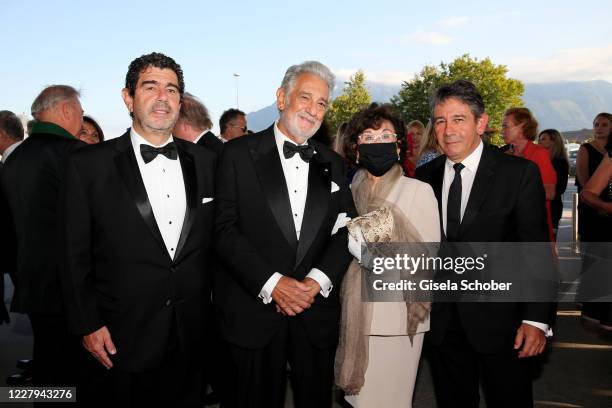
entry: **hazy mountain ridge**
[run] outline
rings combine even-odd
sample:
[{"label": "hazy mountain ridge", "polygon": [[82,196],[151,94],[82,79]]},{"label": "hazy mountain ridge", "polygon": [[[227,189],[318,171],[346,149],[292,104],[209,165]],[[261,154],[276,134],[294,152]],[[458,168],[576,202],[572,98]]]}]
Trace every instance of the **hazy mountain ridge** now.
[{"label": "hazy mountain ridge", "polygon": [[[612,111],[612,83],[601,80],[593,81],[580,81],[545,83],[525,83],[525,91],[523,98],[526,107],[530,108],[538,120],[540,129],[555,128],[561,131],[577,130],[592,127],[592,119],[599,113],[604,111],[608,112]],[[255,131],[261,130],[271,125],[278,116],[277,108],[274,103],[264,108],[247,115],[249,128]],[[380,102],[387,102],[394,95],[398,93],[400,86],[372,82],[368,82],[367,85],[373,100]],[[334,97],[341,93],[343,89],[337,89],[334,93]]]}]

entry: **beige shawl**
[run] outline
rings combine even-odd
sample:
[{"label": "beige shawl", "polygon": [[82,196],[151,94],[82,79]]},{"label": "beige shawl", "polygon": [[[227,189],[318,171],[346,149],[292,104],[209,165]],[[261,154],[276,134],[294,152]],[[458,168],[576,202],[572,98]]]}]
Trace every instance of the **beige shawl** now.
[{"label": "beige shawl", "polygon": [[[362,301],[362,271],[358,262],[354,258],[344,277],[340,293],[342,305],[339,342],[335,359],[335,370],[336,384],[349,395],[358,393],[364,384],[368,358],[368,346],[370,329],[372,320],[372,303]],[[393,217],[392,228],[389,241],[389,231],[385,234],[370,234],[364,229],[363,234],[366,240],[374,236],[375,242],[422,242],[422,238],[416,229],[395,204],[387,201],[390,192],[402,176],[402,168],[397,164],[378,180],[375,186],[365,170],[361,169],[356,173],[351,187],[354,200],[358,213],[363,215],[382,209],[389,209]],[[409,293],[405,292],[404,297],[407,309],[407,335],[412,339],[416,332],[418,325],[428,317],[430,309],[430,302],[413,302]],[[376,256],[394,256],[394,253],[380,254],[379,247]],[[369,228],[369,223],[361,223],[361,229]]]}]

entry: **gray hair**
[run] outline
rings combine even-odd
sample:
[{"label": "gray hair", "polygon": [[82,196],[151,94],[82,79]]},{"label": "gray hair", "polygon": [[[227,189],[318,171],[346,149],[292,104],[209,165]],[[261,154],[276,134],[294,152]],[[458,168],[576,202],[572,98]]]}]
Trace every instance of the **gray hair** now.
[{"label": "gray hair", "polygon": [[35,99],[31,107],[31,115],[36,119],[38,119],[38,115],[55,107],[58,103],[78,99],[80,96],[80,92],[71,86],[65,85],[52,85],[46,87]]},{"label": "gray hair", "polygon": [[289,95],[293,89],[298,76],[305,73],[316,75],[327,83],[329,91],[329,98],[330,100],[335,83],[335,77],[328,67],[317,61],[306,61],[298,65],[294,65],[288,68],[282,81],[281,88],[284,89],[286,95]]}]

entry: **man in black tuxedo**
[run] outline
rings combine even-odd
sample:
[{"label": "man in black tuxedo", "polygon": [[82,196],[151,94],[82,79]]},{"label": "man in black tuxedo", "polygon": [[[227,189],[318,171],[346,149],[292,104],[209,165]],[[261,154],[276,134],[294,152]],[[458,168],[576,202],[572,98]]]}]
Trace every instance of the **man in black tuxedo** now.
[{"label": "man in black tuxedo", "polygon": [[[541,242],[548,241],[543,185],[536,165],[529,161],[484,148],[480,135],[485,131],[488,119],[481,96],[471,82],[460,80],[437,90],[432,103],[432,120],[438,143],[445,154],[417,169],[416,177],[431,185],[438,199],[443,237],[449,242]],[[431,315],[431,330],[427,336],[431,345],[432,369],[438,407],[479,407],[479,381],[481,379],[488,407],[528,407],[533,405],[532,382],[529,358],[542,353],[555,312],[555,305],[548,303],[434,303]]]},{"label": "man in black tuxedo", "polygon": [[210,307],[207,256],[213,224],[214,173],[216,157],[212,151],[171,136],[171,132],[178,117],[184,86],[182,69],[174,60],[162,54],[152,53],[135,59],[129,66],[123,98],[133,120],[131,129],[119,138],[84,148],[68,158],[63,208],[65,268],[64,278],[70,321],[74,332],[83,336],[84,346],[106,369],[93,374],[95,380],[89,385],[97,388],[94,403],[127,406],[168,406],[197,405],[200,401],[201,350]]},{"label": "man in black tuxedo", "polygon": [[214,298],[219,314],[221,332],[227,348],[228,389],[222,399],[223,406],[233,407],[259,406],[283,407],[286,384],[286,367],[289,362],[296,407],[331,407],[334,353],[337,341],[340,309],[339,286],[350,260],[347,244],[346,217],[356,215],[342,159],[327,147],[310,139],[319,127],[327,109],[334,80],[333,74],[321,63],[310,61],[289,68],[277,93],[277,105],[281,116],[271,128],[226,143],[219,168],[215,244],[222,266],[214,281]]},{"label": "man in black tuxedo", "polygon": [[173,130],[173,135],[177,137],[197,144],[209,148],[219,155],[221,154],[223,147],[223,142],[210,131],[212,124],[207,108],[196,97],[188,93],[184,93],[178,120]]},{"label": "man in black tuxedo", "polygon": [[64,162],[69,153],[84,144],[75,138],[82,125],[82,109],[79,99],[79,94],[74,88],[64,85],[56,85],[45,88],[34,100],[31,110],[36,122],[29,137],[11,153],[2,170],[1,184],[10,209],[17,239],[17,267],[14,279],[15,290],[11,307],[12,311],[27,314],[31,322],[34,338],[33,357],[36,362],[33,374],[33,384],[43,386],[75,384],[75,364],[78,339],[69,333],[65,314],[66,310],[61,291],[59,231],[58,212],[59,194],[64,178]]}]

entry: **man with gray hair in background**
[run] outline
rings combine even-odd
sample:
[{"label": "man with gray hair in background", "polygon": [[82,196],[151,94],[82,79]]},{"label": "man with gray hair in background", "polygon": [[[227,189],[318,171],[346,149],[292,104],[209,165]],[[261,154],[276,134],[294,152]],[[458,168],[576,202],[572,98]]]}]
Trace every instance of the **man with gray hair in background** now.
[{"label": "man with gray hair in background", "polygon": [[219,155],[223,147],[223,142],[213,134],[210,130],[213,126],[207,109],[201,101],[193,95],[186,92],[183,96],[178,120],[177,121],[173,130],[173,135],[182,139],[209,148]]},{"label": "man with gray hair in background", "polygon": [[280,119],[266,130],[232,140],[225,144],[217,175],[217,204],[215,242],[221,265],[215,277],[213,296],[219,316],[220,328],[225,347],[226,375],[222,403],[224,407],[284,407],[287,363],[291,366],[291,379],[296,407],[331,407],[332,401],[333,367],[340,315],[339,286],[351,259],[347,246],[346,216],[357,215],[347,182],[343,160],[329,148],[311,138],[319,128],[327,110],[334,85],[334,77],[327,67],[315,60],[289,67],[276,94]]},{"label": "man with gray hair in background", "polygon": [[83,111],[79,99],[79,92],[69,85],[53,85],[44,89],[33,102],[31,112],[36,121],[31,134],[11,155],[10,160],[6,161],[0,176],[0,183],[14,223],[17,246],[17,264],[14,282],[15,291],[11,308],[14,312],[27,314],[31,322],[34,338],[33,357],[35,361],[33,376],[34,386],[75,385],[76,353],[80,350],[77,337],[69,335],[60,285],[60,255],[58,213],[59,195],[64,176],[63,163],[69,152],[84,144],[74,137],[81,128]]}]

